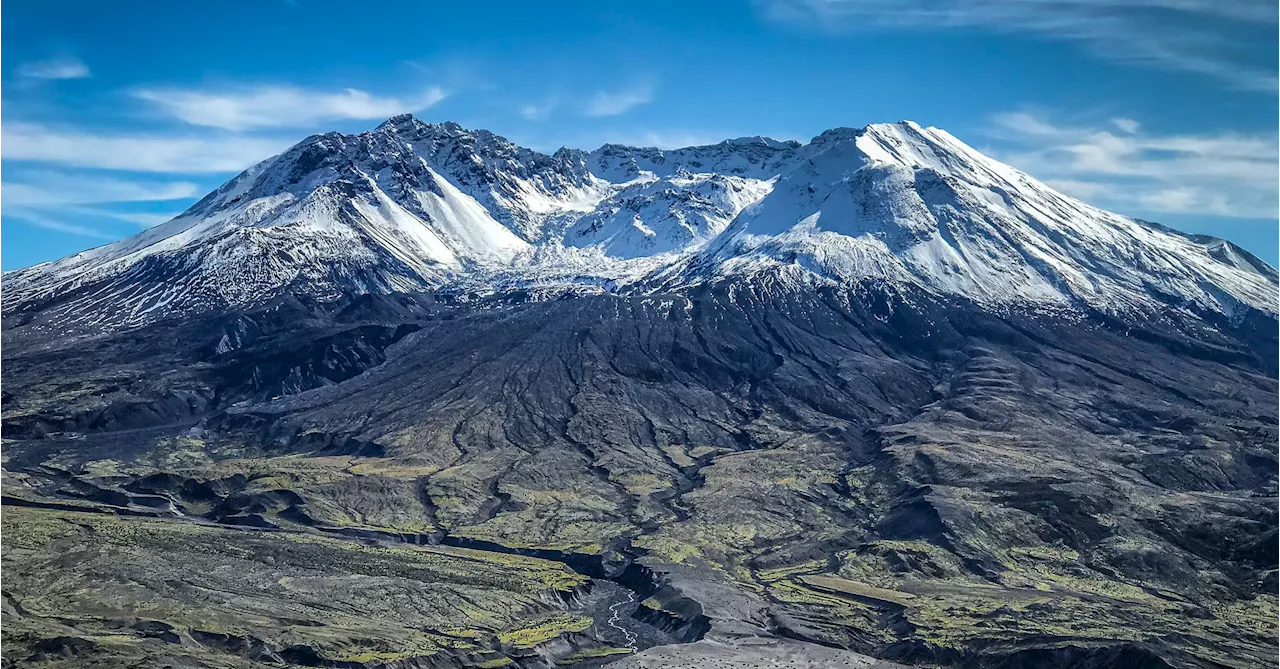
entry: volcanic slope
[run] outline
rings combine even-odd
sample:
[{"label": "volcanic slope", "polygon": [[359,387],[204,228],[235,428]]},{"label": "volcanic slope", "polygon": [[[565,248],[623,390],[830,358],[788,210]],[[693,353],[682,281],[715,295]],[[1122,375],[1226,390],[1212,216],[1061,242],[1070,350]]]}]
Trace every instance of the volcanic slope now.
[{"label": "volcanic slope", "polygon": [[[1272,667],[1276,648],[1277,334],[1274,269],[1221,241],[1190,237],[1088,207],[967,153],[942,132],[905,123],[828,133],[805,145],[750,139],[673,152],[607,147],[591,154],[562,151],[547,169],[574,182],[527,169],[526,192],[479,164],[468,180],[449,172],[430,134],[462,130],[397,118],[365,137],[405,137],[428,171],[487,212],[484,244],[439,231],[459,265],[397,285],[326,283],[326,290],[274,287],[251,300],[153,312],[89,334],[58,322],[125,298],[101,287],[144,286],[113,273],[91,292],[68,261],[5,276],[4,536],[23,538],[5,553],[5,659],[19,666],[600,666],[863,666]],[[760,189],[686,228],[689,247],[618,259],[597,244],[557,246],[555,238],[632,188],[635,215],[671,222],[672,206],[725,193],[730,176]],[[513,147],[510,161],[544,164]],[[622,230],[615,215],[597,230]]]}]

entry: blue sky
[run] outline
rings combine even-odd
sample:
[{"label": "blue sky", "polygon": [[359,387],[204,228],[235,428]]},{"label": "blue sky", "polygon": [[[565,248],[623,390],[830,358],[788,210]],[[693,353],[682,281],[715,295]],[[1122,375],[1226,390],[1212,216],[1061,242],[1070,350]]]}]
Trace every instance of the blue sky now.
[{"label": "blue sky", "polygon": [[945,128],[968,143],[1095,205],[1232,240],[1277,264],[1277,9],[1274,0],[1057,0],[763,0],[732,2],[325,2],[313,0],[221,2],[47,2],[10,4],[0,34],[4,112],[0,156],[4,270],[50,260],[135,233],[178,213],[241,169],[317,131],[361,131],[398,112],[490,129],[532,149],[593,148],[606,141],[674,147],[754,134],[805,140],[828,128],[907,119]]}]

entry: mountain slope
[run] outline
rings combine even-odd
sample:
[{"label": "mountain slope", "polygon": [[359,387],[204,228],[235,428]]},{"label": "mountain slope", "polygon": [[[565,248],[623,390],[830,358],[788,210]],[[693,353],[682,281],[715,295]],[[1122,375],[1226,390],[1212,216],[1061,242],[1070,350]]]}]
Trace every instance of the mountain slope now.
[{"label": "mountain slope", "polygon": [[447,275],[469,266],[505,262],[529,247],[469,195],[443,177],[386,125],[354,138],[335,134],[315,136],[238,176],[175,219],[123,241],[5,275],[6,308],[45,309],[52,320],[71,321],[94,327],[138,324],[155,315],[222,309],[260,302],[285,292],[321,297],[348,292],[385,292],[421,289],[440,284]]},{"label": "mountain slope", "polygon": [[[52,600],[47,580],[22,578],[7,590],[19,605],[68,622],[52,630],[44,618],[23,618],[35,638],[94,638],[94,623],[71,615],[81,605],[129,621],[131,596],[165,603],[150,616],[199,639],[219,634],[258,639],[264,652],[284,653],[301,638],[320,661],[373,669],[384,655],[429,654],[440,667],[468,665],[435,645],[354,625],[352,616],[405,628],[404,613],[427,607],[433,627],[465,640],[464,648],[542,668],[590,649],[627,643],[610,619],[644,640],[631,666],[700,667],[697,651],[659,645],[707,637],[696,649],[734,667],[779,638],[794,639],[794,661],[823,667],[821,644],[929,667],[1264,667],[1275,658],[1276,423],[1275,320],[1262,315],[1191,338],[1154,322],[1125,323],[994,313],[915,288],[901,294],[864,287],[804,286],[776,267],[765,273],[655,295],[590,295],[536,302],[510,295],[460,302],[441,294],[345,296],[334,302],[285,301],[258,309],[174,319],[96,338],[5,342],[6,498],[56,516],[23,528],[33,541],[87,526],[101,531],[49,546],[23,574],[47,573],[59,549],[107,550],[97,583],[133,583],[126,598],[93,582]],[[509,606],[509,591],[528,591],[522,566],[503,591],[412,569],[419,542],[481,551],[487,564],[519,550],[590,577],[597,597],[550,597]],[[554,626],[537,653],[487,641],[499,632],[557,611],[598,621],[582,634]],[[277,540],[323,548],[341,538],[362,558],[395,547],[380,566],[269,548]],[[339,622],[299,584],[345,593]],[[201,556],[197,573],[182,572],[170,557],[194,540]],[[198,651],[231,662],[237,647],[174,645],[159,655]],[[123,627],[112,645],[78,652],[100,659],[144,634]],[[219,595],[212,607],[201,592],[260,592],[228,576],[241,573],[261,584],[264,595]],[[423,605],[415,578],[452,593]],[[157,514],[166,529],[131,524],[129,514]],[[6,570],[33,555],[6,551]],[[247,606],[259,613],[246,623],[231,615]],[[241,531],[201,539],[219,524]]]},{"label": "mountain slope", "polygon": [[406,114],[359,135],[319,134],[236,177],[174,220],[131,238],[59,261],[4,274],[6,312],[61,328],[130,326],[166,315],[259,304],[286,293],[323,298],[345,293],[384,293],[444,287],[528,283],[626,287],[691,284],[775,264],[796,265],[822,278],[844,283],[871,280],[920,287],[998,308],[1065,311],[1093,309],[1112,314],[1149,313],[1170,309],[1234,315],[1244,308],[1276,312],[1276,271],[1223,241],[1188,236],[1083,204],[977,152],[945,132],[907,122],[828,131],[807,144],[750,138],[668,151],[607,145],[590,154],[565,148],[550,156],[519,147],[487,131],[468,131],[454,124],[427,125]]},{"label": "mountain slope", "polygon": [[714,145],[697,146],[668,150],[607,144],[587,155],[587,167],[595,174],[612,182],[628,182],[648,173],[659,177],[672,175],[680,171],[695,173],[712,173],[760,179],[766,179],[792,169],[801,156],[801,143],[793,141],[784,142],[762,137],[746,137],[726,140]]},{"label": "mountain slope", "polygon": [[1113,314],[1151,312],[1170,307],[1231,315],[1248,308],[1276,312],[1276,271],[1255,260],[1237,260],[1236,252],[1137,220],[1104,211],[1060,194],[1029,176],[979,154],[944,131],[906,122],[825,132],[805,147],[807,162],[782,177],[768,196],[740,216],[683,278],[692,278],[712,264],[717,275],[769,261],[796,263],[837,281],[879,280],[914,284],[995,307],[1069,310],[1081,305]]},{"label": "mountain slope", "polygon": [[681,170],[669,176],[627,188],[597,206],[596,210],[577,219],[564,235],[563,244],[576,247],[598,246],[609,256],[624,259],[690,250],[719,234],[742,209],[758,200],[772,188],[769,181],[710,173],[696,174]]},{"label": "mountain slope", "polygon": [[1122,669],[1262,669],[1277,656],[1277,272],[1233,245],[1094,209],[979,154],[942,131],[905,123],[828,131],[807,144],[750,138],[669,151],[615,146],[540,154],[488,133],[397,116],[370,133],[317,135],[235,178],[175,220],[118,243],[4,276],[3,500],[6,538],[5,663],[27,666],[583,667],[803,666]]}]

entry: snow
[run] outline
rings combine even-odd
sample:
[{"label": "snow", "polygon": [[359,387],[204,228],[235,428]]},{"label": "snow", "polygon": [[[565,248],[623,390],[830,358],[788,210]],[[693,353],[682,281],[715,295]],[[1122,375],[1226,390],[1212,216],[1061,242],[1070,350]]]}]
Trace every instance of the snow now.
[{"label": "snow", "polygon": [[[983,156],[946,132],[905,122],[827,131],[803,148],[807,161],[781,178],[771,194],[742,213],[707,254],[714,262],[744,265],[732,254],[765,255],[777,260],[799,256],[798,262],[831,279],[845,283],[897,273],[897,266],[906,270],[911,282],[941,293],[958,295],[992,306],[1016,305],[1060,309],[1080,303],[1111,313],[1165,309],[1171,295],[1199,309],[1230,314],[1240,305],[1276,312],[1276,279],[1249,262],[1219,261],[1204,244],[1176,233],[1095,208],[1056,192],[1027,175]],[[854,254],[841,238],[867,239]],[[690,264],[705,268],[706,258]]]},{"label": "snow", "polygon": [[529,245],[495,220],[492,215],[473,198],[465,194],[433,171],[428,170],[436,185],[437,191],[417,191],[414,195],[436,230],[455,245],[459,251],[472,257],[508,261],[518,253],[528,249]]},{"label": "snow", "polygon": [[402,115],[365,134],[318,134],[240,174],[178,217],[130,238],[56,261],[4,274],[5,311],[44,302],[53,318],[107,327],[131,325],[188,311],[254,304],[288,290],[317,296],[452,287],[482,293],[521,287],[542,295],[613,290],[675,290],[698,282],[755,277],[768,268],[799,280],[846,284],[864,281],[963,297],[995,309],[1026,308],[1060,312],[1089,308],[1120,315],[1175,308],[1234,315],[1246,308],[1276,313],[1277,271],[1227,241],[1188,235],[1092,207],[976,151],[945,131],[908,122],[829,130],[805,144],[752,137],[672,150],[606,145],[592,152],[563,149],[550,156],[526,149],[484,130],[470,131],[451,123],[432,125]]},{"label": "snow", "polygon": [[375,195],[372,202],[362,199],[353,200],[354,207],[369,224],[367,228],[372,236],[397,257],[412,265],[426,260],[455,268],[460,266],[458,256],[438,233],[379,191]]},{"label": "snow", "polygon": [[649,147],[631,147],[608,143],[588,155],[587,162],[593,174],[610,182],[619,183],[630,181],[647,172],[659,177],[666,177],[681,171],[739,176],[767,180],[790,169],[798,157],[799,142],[784,142],[763,138],[738,138],[711,145],[665,150]]},{"label": "snow", "polygon": [[677,173],[663,178],[639,178],[626,183],[615,195],[599,204],[594,212],[580,217],[563,235],[564,244],[577,247],[600,246],[610,257],[633,258],[690,251],[704,244],[725,229],[738,213],[767,194],[773,188],[770,181],[713,174]]}]

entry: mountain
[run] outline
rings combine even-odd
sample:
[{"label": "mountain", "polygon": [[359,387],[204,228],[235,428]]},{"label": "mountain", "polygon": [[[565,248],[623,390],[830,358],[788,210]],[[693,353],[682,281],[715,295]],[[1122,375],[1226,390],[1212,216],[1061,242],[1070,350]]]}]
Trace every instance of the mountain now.
[{"label": "mountain", "polygon": [[1226,314],[1248,309],[1276,310],[1276,271],[1253,258],[1239,263],[1214,254],[1213,245],[1148,223],[1103,211],[1061,194],[1021,172],[983,156],[944,131],[906,122],[854,130],[829,130],[805,147],[806,163],[783,175],[768,196],[736,220],[712,249],[692,263],[702,272],[710,260],[722,275],[729,268],[770,260],[797,264],[834,281],[873,279],[919,285],[932,291],[962,296],[992,307],[1069,310],[1085,307],[1112,313],[1153,312],[1166,306]]},{"label": "mountain", "polygon": [[173,220],[128,239],[64,259],[4,275],[10,305],[34,305],[61,320],[81,320],[93,327],[138,324],[155,315],[221,309],[253,303],[286,291],[323,297],[349,292],[387,292],[438,287],[449,274],[470,267],[505,262],[530,247],[521,237],[553,201],[565,207],[599,187],[585,172],[574,170],[573,162],[520,149],[486,132],[469,133],[454,125],[428,126],[408,117],[395,117],[371,132],[349,137],[335,133],[310,137],[284,153],[247,170]]},{"label": "mountain", "polygon": [[[686,260],[644,264],[639,268],[689,283],[769,262],[791,263],[834,281],[882,280],[965,297],[994,307],[1063,310],[1085,307],[1117,314],[1174,307],[1232,315],[1245,307],[1275,311],[1275,270],[1224,241],[1202,240],[1086,205],[977,152],[947,133],[908,122],[828,131],[805,145],[753,137],[670,151],[606,145],[590,154],[565,148],[550,156],[516,146],[492,133],[421,122],[406,114],[360,135],[325,134],[312,137],[240,175],[173,220],[126,240],[4,276],[7,312],[37,311],[65,326],[131,326],[160,316],[257,304],[285,292],[322,297],[354,292],[382,293],[437,288],[459,281],[488,281],[495,273],[564,274],[563,262],[599,281],[635,281],[638,268],[624,261],[661,255],[695,254]],[[609,261],[575,261],[573,251],[535,254],[535,248],[595,248]]]},{"label": "mountain", "polygon": [[644,667],[1079,667],[1270,667],[1277,652],[1277,271],[1236,246],[1093,208],[976,152],[944,131],[908,122],[829,130],[805,144],[750,137],[677,150],[615,146],[539,154],[492,134],[398,116],[362,135],[319,134],[243,173],[173,220],[130,239],[3,276],[5,662],[31,666]]},{"label": "mountain", "polygon": [[606,144],[590,154],[587,159],[588,168],[594,173],[612,182],[624,182],[633,180],[647,173],[660,177],[669,176],[681,171],[693,173],[710,173],[758,179],[767,179],[789,170],[799,157],[803,145],[794,141],[783,142],[763,137],[750,137],[726,140],[714,145],[700,146],[670,150],[631,147],[614,144]]},{"label": "mountain", "polygon": [[670,175],[627,188],[597,206],[595,210],[578,218],[564,234],[563,244],[576,247],[599,247],[607,256],[625,259],[685,251],[708,241],[723,231],[738,213],[758,200],[772,188],[769,181],[712,173],[694,174],[682,169]]}]

